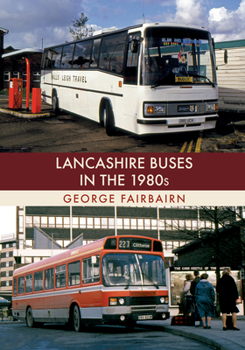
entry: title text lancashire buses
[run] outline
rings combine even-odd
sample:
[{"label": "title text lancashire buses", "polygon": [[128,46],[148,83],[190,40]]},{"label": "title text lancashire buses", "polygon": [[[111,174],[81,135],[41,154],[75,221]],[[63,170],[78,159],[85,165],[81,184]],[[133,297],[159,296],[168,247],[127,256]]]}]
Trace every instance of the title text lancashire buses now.
[{"label": "title text lancashire buses", "polygon": [[117,128],[140,135],[147,134],[193,131],[215,128],[218,115],[218,93],[213,45],[210,33],[202,28],[191,26],[161,23],[145,24],[115,31],[103,31],[85,39],[48,48],[44,50],[41,68],[41,87],[43,100],[52,105],[55,114],[60,109],[88,118],[105,126],[108,135],[114,135]]},{"label": "title text lancashire buses", "polygon": [[38,262],[14,270],[12,303],[13,307],[13,317],[26,322],[29,328],[41,323],[56,322],[64,322],[72,326],[75,331],[80,331],[82,325],[91,323],[104,324],[115,324],[124,325],[129,328],[133,328],[137,321],[152,320],[161,320],[169,318],[168,292],[166,282],[162,244],[160,240],[138,236],[112,236],[65,252]]}]

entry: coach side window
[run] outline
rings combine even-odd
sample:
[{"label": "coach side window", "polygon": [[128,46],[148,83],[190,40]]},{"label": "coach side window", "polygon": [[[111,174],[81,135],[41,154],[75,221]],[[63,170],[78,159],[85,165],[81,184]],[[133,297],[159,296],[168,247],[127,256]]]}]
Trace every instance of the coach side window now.
[{"label": "coach side window", "polygon": [[32,291],[32,274],[30,274],[26,276],[25,286],[26,292],[27,293],[33,292]]},{"label": "coach side window", "polygon": [[75,285],[79,285],[80,283],[80,261],[76,261],[68,264],[68,285],[70,286]]},{"label": "coach side window", "polygon": [[122,74],[123,68],[123,62],[124,58],[125,46],[127,34],[128,33],[124,32],[123,33],[107,36],[103,38],[102,42],[100,55],[99,68],[113,72],[118,74]]},{"label": "coach side window", "polygon": [[45,290],[52,289],[54,288],[54,268],[50,268],[50,269],[45,270]]},{"label": "coach side window", "polygon": [[83,283],[86,284],[84,283],[98,282],[100,279],[100,268],[99,270],[100,264],[100,256],[93,256],[91,257],[83,260]]},{"label": "coach side window", "polygon": [[52,68],[54,68],[59,69],[60,67],[61,57],[62,51],[62,47],[57,47],[52,49],[53,53],[52,58]]},{"label": "coach side window", "polygon": [[43,290],[43,271],[41,271],[34,274],[34,291],[39,291]]},{"label": "coach side window", "polygon": [[18,280],[18,294],[23,294],[24,292],[24,277],[19,277]]},{"label": "coach side window", "polygon": [[67,69],[72,68],[72,63],[74,48],[75,45],[74,44],[70,44],[63,47],[62,57],[61,62],[61,69]]},{"label": "coach side window", "polygon": [[93,42],[92,54],[91,58],[91,62],[90,67],[92,68],[96,68],[98,67],[99,59],[99,51],[100,47],[101,39],[95,39]]},{"label": "coach side window", "polygon": [[66,265],[60,265],[62,266],[57,266],[55,271],[56,277],[56,288],[58,288],[65,287],[66,285]]},{"label": "coach side window", "polygon": [[92,40],[87,41],[81,42],[76,43],[74,57],[73,64],[73,68],[89,68],[89,66],[91,58]]},{"label": "coach side window", "polygon": [[42,62],[42,69],[51,69],[52,65],[52,49],[46,49],[44,52]]}]

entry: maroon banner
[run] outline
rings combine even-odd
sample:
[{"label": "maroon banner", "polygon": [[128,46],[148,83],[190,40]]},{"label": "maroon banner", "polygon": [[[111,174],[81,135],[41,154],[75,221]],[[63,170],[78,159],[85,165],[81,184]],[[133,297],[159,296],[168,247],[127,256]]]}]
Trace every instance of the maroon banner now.
[{"label": "maroon banner", "polygon": [[0,180],[0,190],[108,190],[141,190],[145,191],[164,190],[245,190],[245,182],[244,167],[245,161],[245,154],[241,153],[231,154],[216,154],[203,153],[199,154],[153,153],[73,153],[60,153],[18,154],[0,154],[1,169]]}]

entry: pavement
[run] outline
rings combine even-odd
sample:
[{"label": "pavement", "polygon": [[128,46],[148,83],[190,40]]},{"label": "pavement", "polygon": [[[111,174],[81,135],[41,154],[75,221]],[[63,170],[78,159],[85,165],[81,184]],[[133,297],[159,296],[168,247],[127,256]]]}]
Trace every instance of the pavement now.
[{"label": "pavement", "polygon": [[[137,325],[144,328],[153,328],[156,330],[165,332],[170,333],[174,335],[181,336],[200,342],[214,349],[219,350],[238,350],[245,349],[245,316],[237,316],[237,326],[241,331],[237,331],[231,330],[223,331],[223,328],[221,318],[211,320],[211,329],[204,329],[203,327],[185,326],[179,325],[171,326],[171,318],[167,320],[163,321],[156,321],[138,322]],[[23,323],[21,322],[6,319],[2,321],[0,319],[0,324],[12,324]]]},{"label": "pavement", "polygon": [[22,108],[20,109],[10,109],[9,106],[9,99],[8,95],[1,95],[0,93],[0,113],[3,113],[11,115],[20,118],[33,119],[37,118],[50,117],[50,116],[52,112],[52,106],[49,105],[42,101],[41,102],[41,111],[37,113],[32,113],[32,102],[30,97],[29,102],[29,107],[27,110],[26,105],[26,100],[24,97],[22,100]]},{"label": "pavement", "polygon": [[[174,335],[182,336],[188,338],[201,342],[213,348],[220,350],[238,350],[245,349],[245,316],[237,316],[237,326],[241,331],[237,331],[231,330],[223,331],[222,321],[221,318],[211,320],[211,329],[204,329],[203,327],[185,326],[179,325],[171,326],[171,318],[167,320],[163,321],[152,321],[146,324],[152,327],[158,327],[165,332],[171,333]],[[197,325],[200,322],[196,322]]]}]

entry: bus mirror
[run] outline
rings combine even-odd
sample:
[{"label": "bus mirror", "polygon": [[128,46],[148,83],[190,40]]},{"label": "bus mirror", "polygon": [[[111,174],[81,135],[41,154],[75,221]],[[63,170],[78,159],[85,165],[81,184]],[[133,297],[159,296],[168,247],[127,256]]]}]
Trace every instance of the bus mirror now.
[{"label": "bus mirror", "polygon": [[226,48],[224,51],[224,63],[227,64],[228,62],[228,52]]},{"label": "bus mirror", "polygon": [[131,52],[133,53],[137,53],[138,51],[138,41],[134,40],[131,42]]}]

